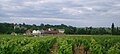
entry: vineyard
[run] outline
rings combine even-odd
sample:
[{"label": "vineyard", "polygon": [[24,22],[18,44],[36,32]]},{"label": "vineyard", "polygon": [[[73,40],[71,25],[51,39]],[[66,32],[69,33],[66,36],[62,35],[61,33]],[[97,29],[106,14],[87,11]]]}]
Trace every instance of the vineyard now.
[{"label": "vineyard", "polygon": [[96,35],[92,36],[52,36],[36,37],[26,37],[20,36],[0,35],[0,54],[120,54],[120,36],[107,36],[105,35],[103,36],[98,35],[94,36]]}]

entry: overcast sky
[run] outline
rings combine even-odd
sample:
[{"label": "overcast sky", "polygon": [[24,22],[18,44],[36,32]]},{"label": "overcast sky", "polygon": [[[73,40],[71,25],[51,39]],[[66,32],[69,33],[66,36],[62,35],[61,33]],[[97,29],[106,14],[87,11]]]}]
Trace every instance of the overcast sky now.
[{"label": "overcast sky", "polygon": [[88,26],[87,27],[91,26],[96,27],[110,27],[111,25],[111,23],[115,23],[116,26],[120,26],[120,0],[0,0],[0,22],[4,22],[17,23],[21,23],[34,24],[38,24],[38,25],[42,23],[47,24],[63,24],[75,26],[80,27],[84,27]]}]

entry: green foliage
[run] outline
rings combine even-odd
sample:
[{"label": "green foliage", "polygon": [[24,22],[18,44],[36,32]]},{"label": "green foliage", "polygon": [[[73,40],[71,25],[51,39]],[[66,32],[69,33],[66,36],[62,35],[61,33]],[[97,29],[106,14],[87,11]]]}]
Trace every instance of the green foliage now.
[{"label": "green foliage", "polygon": [[120,42],[117,43],[107,51],[107,54],[120,54]]},{"label": "green foliage", "polygon": [[71,54],[72,52],[72,44],[71,40],[69,40],[62,38],[64,39],[60,38],[58,40],[58,54]]},{"label": "green foliage", "polygon": [[0,54],[49,54],[50,48],[52,48],[53,44],[54,44],[55,38],[53,37],[36,37],[38,38],[32,37],[12,37],[8,38],[1,38],[0,41]]},{"label": "green foliage", "polygon": [[7,23],[0,23],[0,34],[9,34],[13,32],[20,33],[25,33],[25,31],[29,29],[36,30],[42,30],[43,29],[44,30],[49,28],[60,29],[65,29],[65,32],[63,33],[68,34],[81,34],[94,35],[101,35],[108,34],[112,35],[110,34],[116,35],[120,35],[120,27],[115,27],[113,22],[113,24],[112,24],[111,28],[101,27],[96,28],[92,27],[76,28],[78,27],[68,26],[63,24],[59,25],[55,25],[45,24],[38,25],[40,26],[34,24],[32,25],[28,25],[24,23],[23,24],[19,24]]},{"label": "green foliage", "polygon": [[97,36],[98,35],[92,36],[63,36],[55,37],[51,36],[50,38],[50,36],[40,37],[28,37],[16,36],[4,35],[0,35],[0,54],[48,54],[50,53],[50,49],[53,48],[54,43],[56,42],[58,43],[58,47],[57,52],[52,53],[55,54],[72,54],[75,52],[73,51],[74,47],[73,48],[74,44],[76,47],[80,47],[82,45],[84,47],[84,51],[87,53],[89,50],[91,53],[92,54],[120,54],[120,37],[118,36],[109,36],[111,35],[105,36],[99,36],[101,35]]},{"label": "green foliage", "polygon": [[56,54],[72,54],[73,52],[72,48],[73,50],[73,45],[77,45],[75,46],[80,47],[82,44],[84,46],[84,50],[87,54],[87,51],[90,51],[91,53],[92,54],[112,54],[117,53],[115,54],[120,54],[120,37],[118,36],[66,36],[64,37],[59,37],[58,42],[59,43],[58,46],[59,44],[58,53]]}]

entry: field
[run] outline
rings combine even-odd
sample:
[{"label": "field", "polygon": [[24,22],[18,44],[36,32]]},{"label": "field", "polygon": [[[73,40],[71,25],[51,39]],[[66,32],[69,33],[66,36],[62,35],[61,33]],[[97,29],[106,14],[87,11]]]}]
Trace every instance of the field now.
[{"label": "field", "polygon": [[83,35],[77,36],[79,35],[74,36],[76,35],[64,36],[52,36],[36,37],[24,37],[20,35],[18,36],[4,35],[0,35],[0,54],[120,54],[120,36],[103,35]]}]

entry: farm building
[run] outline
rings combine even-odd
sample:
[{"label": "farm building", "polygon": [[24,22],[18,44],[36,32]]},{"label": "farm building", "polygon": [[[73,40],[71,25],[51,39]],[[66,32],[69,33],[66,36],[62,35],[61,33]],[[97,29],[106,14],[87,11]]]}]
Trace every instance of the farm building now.
[{"label": "farm building", "polygon": [[38,35],[36,36],[47,35],[59,35],[64,34],[64,29],[54,29],[50,28],[46,30],[27,30],[25,34],[28,35],[36,35],[34,36]]},{"label": "farm building", "polygon": [[39,30],[33,30],[32,33],[32,35],[41,35],[41,31]]},{"label": "farm building", "polygon": [[22,35],[32,35],[32,31],[33,30],[29,29]]},{"label": "farm building", "polygon": [[46,35],[57,35],[64,34],[64,29],[53,29],[49,28],[48,30],[43,30],[41,34]]}]

